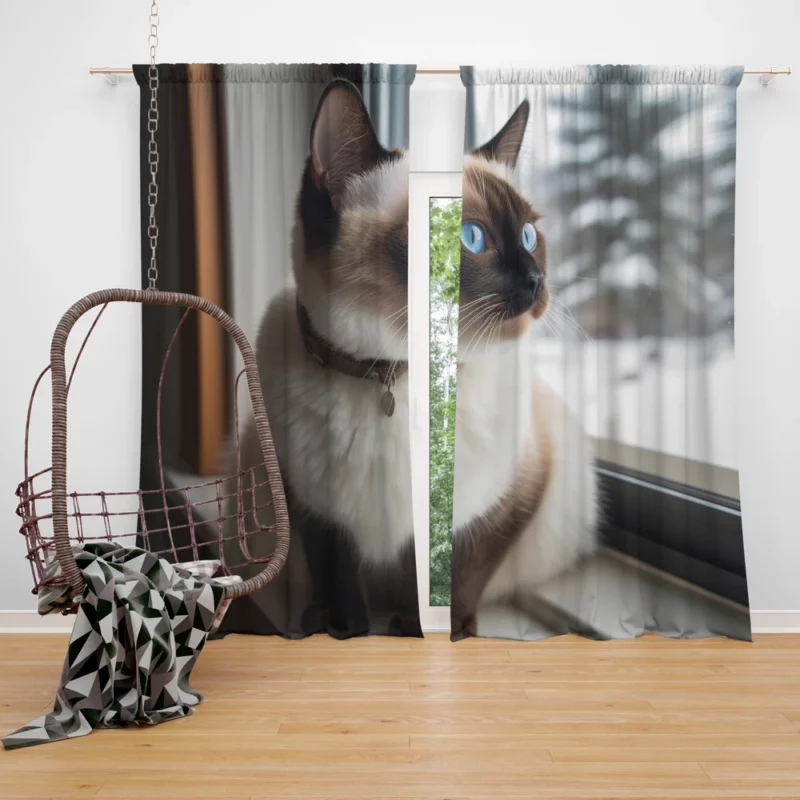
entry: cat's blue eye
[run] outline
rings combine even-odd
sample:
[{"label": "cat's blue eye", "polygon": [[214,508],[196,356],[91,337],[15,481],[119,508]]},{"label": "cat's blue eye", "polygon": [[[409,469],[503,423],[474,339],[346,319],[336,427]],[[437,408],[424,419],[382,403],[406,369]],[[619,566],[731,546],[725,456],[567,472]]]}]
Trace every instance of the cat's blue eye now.
[{"label": "cat's blue eye", "polygon": [[537,242],[537,236],[535,228],[531,222],[526,222],[522,229],[521,239],[523,247],[529,252],[531,252],[535,249]]},{"label": "cat's blue eye", "polygon": [[462,223],[461,232],[461,240],[464,246],[471,252],[478,254],[484,251],[486,241],[485,232],[482,226],[475,222],[471,222]]}]

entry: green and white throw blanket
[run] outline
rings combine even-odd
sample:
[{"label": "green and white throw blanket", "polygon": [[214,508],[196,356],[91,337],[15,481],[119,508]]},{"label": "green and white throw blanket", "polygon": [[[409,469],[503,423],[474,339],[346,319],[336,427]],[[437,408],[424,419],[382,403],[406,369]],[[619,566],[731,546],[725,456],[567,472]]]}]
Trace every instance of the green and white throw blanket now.
[{"label": "green and white throw blanket", "polygon": [[[72,547],[87,587],[79,609],[71,636],[53,711],[44,715],[2,739],[3,747],[11,749],[86,735],[95,727],[117,727],[156,723],[190,714],[203,697],[189,686],[190,673],[210,632],[216,629],[229,603],[224,600],[224,584],[236,581],[237,577],[211,579],[220,562],[208,561],[174,566],[145,550],[124,547],[112,542],[95,542]],[[42,614],[63,608],[66,599],[64,586],[41,591],[38,612]],[[55,559],[47,570],[51,577],[59,574]]]}]

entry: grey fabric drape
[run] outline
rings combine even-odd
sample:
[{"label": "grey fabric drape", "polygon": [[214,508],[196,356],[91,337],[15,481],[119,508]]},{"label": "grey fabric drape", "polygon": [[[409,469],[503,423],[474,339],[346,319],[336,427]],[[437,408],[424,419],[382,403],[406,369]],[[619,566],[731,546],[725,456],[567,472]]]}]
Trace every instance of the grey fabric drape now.
[{"label": "grey fabric drape", "polygon": [[[635,636],[648,629],[673,636],[727,635],[749,639],[749,617],[736,466],[733,335],[733,260],[736,94],[742,67],[659,67],[610,65],[539,69],[461,69],[467,96],[465,147],[467,154],[492,140],[522,107],[524,134],[511,171],[506,164],[476,180],[508,182],[531,206],[540,241],[527,263],[545,272],[550,303],[524,337],[526,356],[517,355],[511,371],[525,386],[523,363],[578,423],[575,429],[511,408],[502,423],[516,430],[517,463],[535,458],[523,420],[547,434],[554,468],[534,467],[565,478],[551,477],[525,531],[494,531],[511,539],[510,556],[489,578],[477,622],[478,634],[534,638],[571,629],[599,637]],[[461,488],[474,481],[465,462],[474,443],[467,414],[471,400],[470,368],[458,363],[453,599],[474,576],[467,563],[477,557],[474,517]],[[469,158],[466,163],[464,221],[468,219]],[[466,633],[463,616],[454,606],[454,629]],[[585,479],[573,477],[590,463]],[[458,537],[459,522],[471,536]],[[478,337],[491,338],[491,324]]]},{"label": "grey fabric drape", "polygon": [[407,65],[368,64],[363,66],[361,85],[363,97],[375,125],[377,134],[383,145],[389,148],[407,148],[409,137],[409,95],[407,88],[413,81],[415,74],[415,68]]}]

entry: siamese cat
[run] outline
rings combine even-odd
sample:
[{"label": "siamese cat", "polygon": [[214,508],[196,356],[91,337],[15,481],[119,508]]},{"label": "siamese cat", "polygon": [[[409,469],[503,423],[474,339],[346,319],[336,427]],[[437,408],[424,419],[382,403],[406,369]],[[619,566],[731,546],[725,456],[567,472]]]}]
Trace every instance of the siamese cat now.
[{"label": "siamese cat", "polygon": [[[596,489],[592,455],[586,435],[563,401],[536,375],[535,352],[529,339],[548,308],[547,247],[535,208],[510,180],[523,142],[530,106],[525,100],[491,141],[465,156],[460,281],[451,619],[453,640],[478,633],[478,608],[496,602],[510,603],[527,611],[536,606],[536,587],[567,569],[595,548]],[[539,602],[539,610],[553,618],[553,611]],[[564,627],[564,617],[556,614],[555,627]]]},{"label": "siamese cat", "polygon": [[[420,635],[413,544],[407,356],[408,258],[408,161],[406,152],[381,146],[358,88],[344,80],[333,80],[323,92],[310,131],[310,149],[297,202],[292,241],[293,286],[268,305],[255,346],[265,402],[288,499],[292,533],[289,560],[282,585],[272,595],[296,608],[288,610],[282,625],[306,633],[324,630],[342,636],[375,632]],[[261,463],[253,424],[243,438],[251,463]],[[286,600],[307,590],[310,597]]]}]

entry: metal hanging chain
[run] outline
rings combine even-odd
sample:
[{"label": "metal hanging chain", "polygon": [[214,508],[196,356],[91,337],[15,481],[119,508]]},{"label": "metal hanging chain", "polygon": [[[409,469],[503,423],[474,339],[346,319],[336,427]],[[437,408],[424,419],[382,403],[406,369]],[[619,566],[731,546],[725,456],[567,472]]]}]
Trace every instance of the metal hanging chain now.
[{"label": "metal hanging chain", "polygon": [[150,102],[148,113],[147,128],[149,133],[148,158],[150,177],[148,192],[149,219],[148,230],[151,254],[149,267],[147,273],[149,284],[149,290],[155,291],[158,274],[156,258],[156,252],[159,232],[156,220],[156,208],[158,197],[157,175],[159,159],[156,137],[159,118],[157,100],[159,81],[158,69],[156,65],[156,51],[158,44],[158,36],[159,14],[157,3],[153,0],[151,5],[149,21],[150,26],[148,39],[150,54],[149,78]]}]

